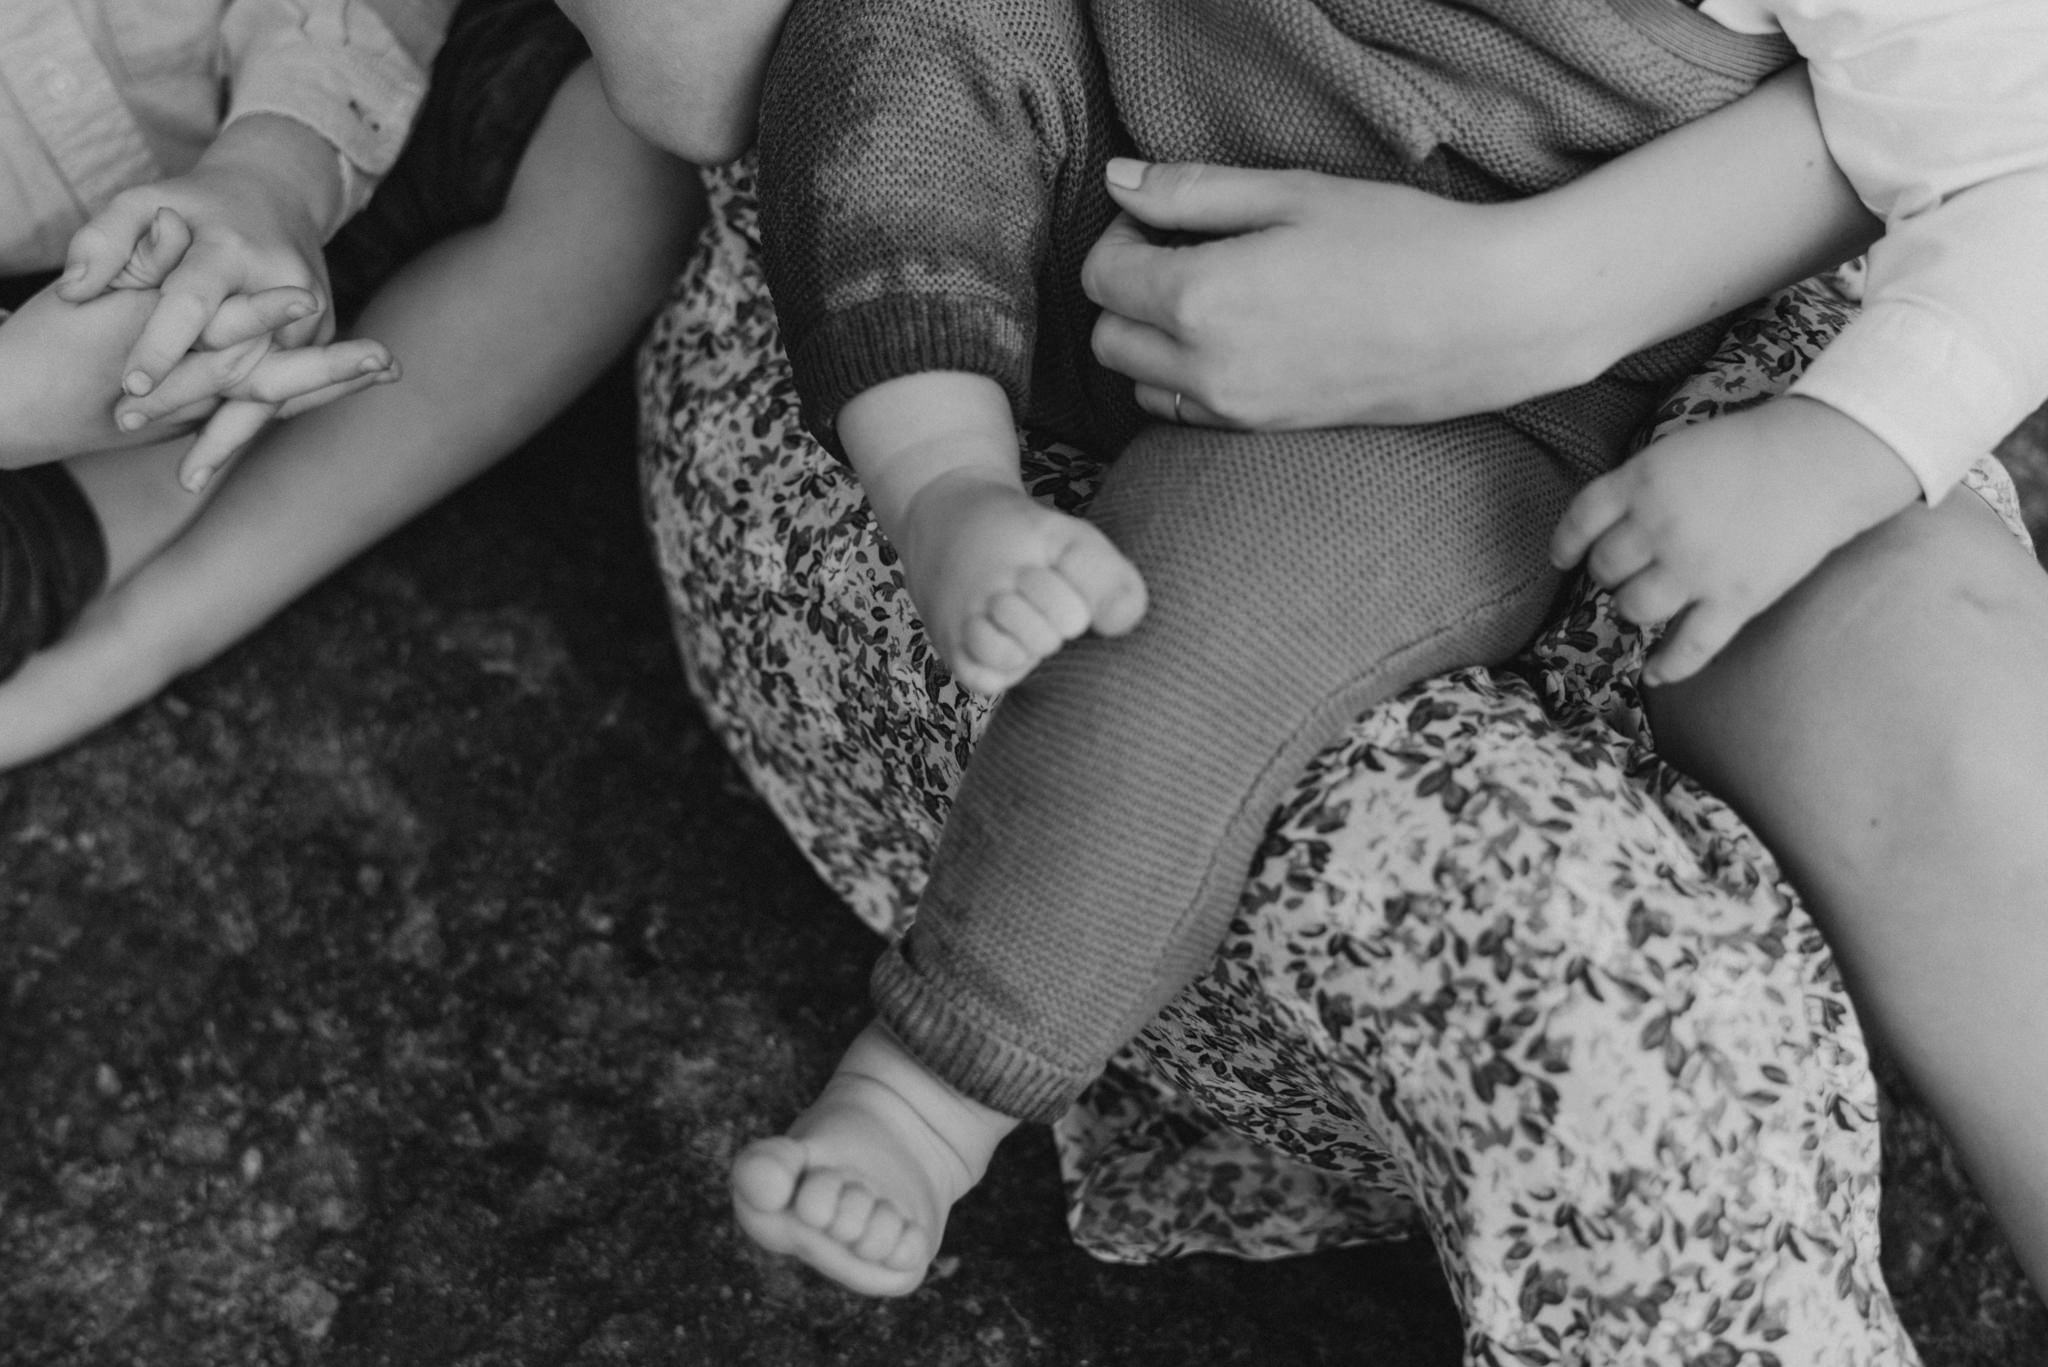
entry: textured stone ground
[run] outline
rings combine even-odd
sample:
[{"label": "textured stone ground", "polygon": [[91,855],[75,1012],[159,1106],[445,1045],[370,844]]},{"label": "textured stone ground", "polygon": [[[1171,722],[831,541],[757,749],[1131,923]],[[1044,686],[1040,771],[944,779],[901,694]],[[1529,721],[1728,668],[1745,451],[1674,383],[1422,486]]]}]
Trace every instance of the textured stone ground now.
[{"label": "textured stone ground", "polygon": [[[687,703],[635,515],[624,394],[615,384],[582,405],[511,464],[346,572],[250,644],[82,747],[0,783],[0,1367],[743,1365],[1453,1365],[1455,1321],[1426,1247],[1395,1247],[1256,1267],[1203,1258],[1150,1270],[1097,1266],[1064,1242],[1050,1151],[1040,1138],[1017,1143],[955,1221],[943,1278],[901,1303],[870,1305],[748,1255],[727,1221],[721,1172],[734,1144],[790,1115],[859,1021],[870,942],[810,876]],[[1991,1367],[2048,1360],[2048,1321],[1924,1125],[1893,1126],[1888,1265],[1931,1363]]]}]

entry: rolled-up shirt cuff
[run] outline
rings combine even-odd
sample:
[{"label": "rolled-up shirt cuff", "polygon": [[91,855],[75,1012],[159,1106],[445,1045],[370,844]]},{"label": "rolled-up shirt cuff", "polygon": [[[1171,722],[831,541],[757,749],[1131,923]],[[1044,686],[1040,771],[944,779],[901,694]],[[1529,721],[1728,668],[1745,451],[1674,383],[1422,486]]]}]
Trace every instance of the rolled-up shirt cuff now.
[{"label": "rolled-up shirt cuff", "polygon": [[259,50],[248,53],[234,77],[227,121],[257,113],[277,114],[307,126],[336,149],[342,165],[343,203],[330,232],[359,210],[401,151],[425,93],[426,75],[393,39],[339,48],[300,34],[282,33],[269,36]]},{"label": "rolled-up shirt cuff", "polygon": [[1938,503],[1977,461],[1988,454],[2033,410],[2041,396],[2026,397],[2015,390],[2012,364],[1956,328],[1934,308],[1897,300],[1874,303],[1830,344],[1788,393],[1824,402],[1854,419],[1887,443],[1914,474],[1929,505]]}]

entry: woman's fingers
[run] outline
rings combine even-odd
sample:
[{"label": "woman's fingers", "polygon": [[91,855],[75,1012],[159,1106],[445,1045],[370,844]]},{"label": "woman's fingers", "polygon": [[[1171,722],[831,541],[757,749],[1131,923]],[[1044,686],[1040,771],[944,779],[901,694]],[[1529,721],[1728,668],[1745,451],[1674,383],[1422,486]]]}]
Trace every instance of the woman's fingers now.
[{"label": "woman's fingers", "polygon": [[1173,337],[1155,326],[1106,310],[1096,319],[1091,338],[1093,355],[1102,365],[1137,382],[1169,390],[1187,386],[1183,350]]},{"label": "woman's fingers", "polygon": [[226,298],[200,334],[200,347],[207,349],[221,349],[265,335],[275,333],[293,323],[310,318],[320,311],[319,300],[310,290],[293,286],[281,286],[248,294],[236,295]]},{"label": "woman's fingers", "polygon": [[136,431],[146,424],[159,421],[197,402],[218,399],[247,377],[270,348],[269,336],[260,336],[220,350],[188,352],[146,395],[125,395],[115,403],[114,413],[116,424],[126,431]]},{"label": "woman's fingers", "polygon": [[1086,295],[1109,314],[1164,327],[1176,311],[1182,288],[1182,263],[1178,250],[1152,241],[1138,221],[1120,213],[1098,239],[1082,263],[1081,280]]},{"label": "woman's fingers", "polygon": [[219,472],[262,433],[275,416],[275,407],[269,404],[245,400],[231,400],[220,406],[204,424],[179,464],[179,482],[186,490],[196,492],[206,487]]},{"label": "woman's fingers", "polygon": [[1154,418],[1180,425],[1225,428],[1235,427],[1185,391],[1140,384],[1133,387],[1138,406]]},{"label": "woman's fingers", "polygon": [[159,208],[151,220],[149,227],[108,287],[118,289],[152,289],[158,287],[182,260],[192,241],[191,229],[182,216],[167,208]]},{"label": "woman's fingers", "polygon": [[285,401],[278,409],[277,418],[284,420],[326,405],[373,385],[395,382],[403,377],[401,368],[394,358],[386,368],[364,371],[350,378]]},{"label": "woman's fingers", "polygon": [[396,378],[395,361],[381,343],[368,339],[352,339],[324,346],[269,352],[244,380],[230,391],[232,398],[252,400],[275,406],[291,405],[294,414],[319,405],[305,402],[315,395],[324,395],[336,388]]},{"label": "woman's fingers", "polygon": [[1242,234],[1271,226],[1288,218],[1299,173],[1217,166],[1199,163],[1149,163],[1119,157],[1108,162],[1105,178],[1111,195],[1125,212],[1155,229],[1219,236]]}]

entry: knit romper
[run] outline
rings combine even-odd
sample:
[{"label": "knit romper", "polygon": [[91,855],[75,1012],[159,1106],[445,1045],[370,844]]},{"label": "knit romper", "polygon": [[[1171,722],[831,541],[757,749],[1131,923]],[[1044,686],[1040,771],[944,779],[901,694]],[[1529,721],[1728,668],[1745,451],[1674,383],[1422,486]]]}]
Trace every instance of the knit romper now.
[{"label": "knit romper", "polygon": [[1114,211],[1102,187],[1103,160],[1126,149],[1151,160],[1312,169],[1490,202],[1541,192],[1737,97],[1791,58],[1782,40],[1733,34],[1676,0],[912,0],[797,0],[768,80],[762,114],[763,247],[807,421],[829,442],[834,415],[854,393],[908,372],[963,369],[997,379],[1023,421],[1116,456],[1089,514],[1146,577],[1150,610],[1133,634],[1071,642],[1004,697],[967,768],[912,929],[876,966],[878,1016],[922,1062],[972,1097],[1024,1120],[1055,1118],[1158,1008],[1212,960],[1275,805],[1308,760],[1363,711],[1413,682],[1456,666],[1505,660],[1535,635],[1559,588],[1545,546],[1571,494],[1624,456],[1628,439],[1667,387],[1703,360],[1719,331],[1709,326],[1630,358],[1593,383],[1496,413],[1429,425],[1253,435],[1148,423],[1130,402],[1129,383],[1092,363],[1078,264]]}]

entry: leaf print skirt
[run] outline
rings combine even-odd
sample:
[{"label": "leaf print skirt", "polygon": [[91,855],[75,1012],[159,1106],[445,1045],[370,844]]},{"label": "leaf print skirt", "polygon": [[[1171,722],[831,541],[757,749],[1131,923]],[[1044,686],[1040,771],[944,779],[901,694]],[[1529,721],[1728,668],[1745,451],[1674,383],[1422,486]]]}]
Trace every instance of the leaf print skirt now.
[{"label": "leaf print skirt", "polygon": [[[1057,1128],[1074,1238],[1100,1258],[1137,1263],[1197,1251],[1260,1258],[1420,1233],[1432,1239],[1463,1310],[1470,1363],[1914,1363],[1877,1266],[1877,1100],[1864,1041],[1826,947],[1767,852],[1731,811],[1656,758],[1635,687],[1646,641],[1589,588],[1513,668],[1461,671],[1426,682],[1366,715],[1304,772],[1274,821],[1214,969],[1180,995]],[[687,675],[710,721],[823,877],[867,924],[888,935],[904,927],[987,704],[955,689],[925,643],[897,568],[850,475],[804,434],[758,261],[749,171],[713,175],[714,221],[640,355],[644,496]],[[1659,425],[1687,424],[1781,391],[1851,314],[1839,281],[1783,291],[1739,320],[1709,369],[1666,403]],[[1025,438],[1026,475],[1034,493],[1072,511],[1086,505],[1097,469],[1090,458]],[[1988,459],[1969,482],[2024,537],[2010,483]]]}]

